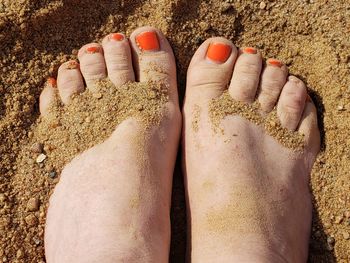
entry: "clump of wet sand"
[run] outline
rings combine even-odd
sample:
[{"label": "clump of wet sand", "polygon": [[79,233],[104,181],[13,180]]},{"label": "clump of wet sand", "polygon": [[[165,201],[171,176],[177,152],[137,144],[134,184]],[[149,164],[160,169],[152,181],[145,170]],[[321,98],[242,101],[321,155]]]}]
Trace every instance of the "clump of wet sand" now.
[{"label": "clump of wet sand", "polygon": [[209,116],[211,120],[214,131],[223,133],[223,130],[220,125],[223,118],[232,115],[240,116],[259,126],[264,128],[266,132],[277,140],[281,144],[287,148],[297,151],[302,151],[304,146],[304,137],[302,133],[289,131],[289,130],[282,127],[277,116],[276,108],[268,114],[263,113],[258,102],[251,104],[242,103],[234,100],[227,90],[222,95],[217,98],[213,99],[209,105]]}]

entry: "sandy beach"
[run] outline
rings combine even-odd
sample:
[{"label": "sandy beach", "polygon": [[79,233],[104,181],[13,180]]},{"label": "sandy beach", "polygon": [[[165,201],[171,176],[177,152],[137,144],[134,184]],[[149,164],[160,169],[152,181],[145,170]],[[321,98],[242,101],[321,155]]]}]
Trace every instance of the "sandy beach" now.
[{"label": "sandy beach", "polygon": [[[209,37],[222,36],[232,40],[237,47],[250,46],[258,48],[266,58],[273,57],[280,59],[289,67],[291,73],[304,80],[318,109],[319,125],[322,136],[322,149],[313,168],[310,186],[313,196],[314,209],[309,261],[313,263],[326,262],[350,262],[350,52],[350,9],[348,1],[324,0],[273,1],[193,0],[134,1],[50,0],[39,1],[29,0],[2,0],[0,4],[0,239],[0,262],[45,262],[43,239],[48,198],[59,178],[60,174],[37,163],[38,153],[33,145],[34,132],[39,118],[38,99],[47,77],[56,77],[59,65],[70,59],[76,59],[79,48],[88,42],[100,42],[104,36],[112,32],[121,32],[128,35],[138,26],[151,25],[162,30],[173,47],[177,63],[180,104],[183,100],[186,81],[186,71],[191,58],[198,46]],[[186,246],[186,211],[180,153],[175,170],[172,200],[172,240],[170,256],[170,262],[184,262]]]}]

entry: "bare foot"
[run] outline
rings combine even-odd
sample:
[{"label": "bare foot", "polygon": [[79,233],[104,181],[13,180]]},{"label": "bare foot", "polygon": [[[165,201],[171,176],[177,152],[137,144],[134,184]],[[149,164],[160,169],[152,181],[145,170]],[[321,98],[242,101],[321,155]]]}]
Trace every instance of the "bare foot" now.
[{"label": "bare foot", "polygon": [[[188,72],[186,99],[184,107],[184,138],[183,142],[185,179],[189,214],[188,221],[190,232],[188,255],[193,262],[305,262],[308,254],[308,244],[311,225],[312,209],[310,194],[308,186],[310,172],[320,146],[320,139],[315,106],[308,97],[304,83],[296,77],[288,76],[287,67],[277,60],[268,60],[264,69],[260,53],[251,47],[238,51],[230,41],[222,38],[212,38],[202,44],[192,59]],[[239,116],[228,116],[222,120],[221,125],[225,135],[213,133],[209,112],[209,105],[212,99],[221,96],[227,89],[234,100],[252,104],[257,99],[261,105],[262,111],[269,112],[277,105],[277,114],[282,126],[290,130],[305,134],[305,146],[303,152],[297,152],[284,147],[260,127]]]},{"label": "bare foot", "polygon": [[[65,168],[51,198],[47,217],[45,239],[45,247],[47,262],[167,262],[170,242],[170,205],[172,182],[172,175],[176,156],[181,125],[181,117],[178,105],[175,62],[171,47],[161,32],[154,28],[142,27],[133,32],[129,41],[122,34],[111,34],[104,39],[101,45],[94,43],[83,46],[79,52],[80,67],[74,62],[65,63],[59,69],[57,85],[60,97],[65,104],[69,103],[70,98],[73,93],[85,91],[83,78],[88,85],[108,76],[117,87],[125,82],[156,80],[161,78],[169,87],[169,101],[166,106],[166,113],[159,127],[154,127],[148,131],[149,135],[142,144],[142,149],[136,149],[134,141],[143,132],[144,126],[136,119],[127,119],[119,125],[109,139],[78,156]],[[47,87],[42,93],[40,103],[41,113],[45,116],[55,91],[54,87]],[[143,162],[136,158],[140,150],[145,157]]]}]

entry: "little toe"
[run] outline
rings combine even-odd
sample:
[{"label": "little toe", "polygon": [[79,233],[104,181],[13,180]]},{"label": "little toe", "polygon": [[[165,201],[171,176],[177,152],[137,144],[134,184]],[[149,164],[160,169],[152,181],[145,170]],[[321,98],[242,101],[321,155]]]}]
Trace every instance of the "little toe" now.
[{"label": "little toe", "polygon": [[254,48],[248,47],[243,49],[237,59],[234,69],[229,90],[230,95],[236,100],[247,103],[251,103],[255,100],[257,88],[258,88],[262,66],[262,61],[261,54]]},{"label": "little toe", "polygon": [[83,78],[80,71],[78,62],[72,60],[65,63],[61,65],[58,71],[57,83],[59,94],[63,103],[66,104],[68,103],[72,94],[82,92],[84,89],[84,83]]},{"label": "little toe", "polygon": [[186,100],[193,98],[193,100],[198,101],[202,98],[206,101],[219,96],[227,89],[232,74],[232,70],[237,56],[237,50],[231,41],[221,37],[215,37],[207,40],[203,43],[201,45],[195,53],[191,61],[187,74],[187,79]]},{"label": "little toe", "polygon": [[135,71],[136,79],[141,82],[156,81],[160,81],[169,85],[169,95],[171,100],[176,101],[178,100],[177,90],[176,69],[175,59],[170,44],[160,30],[152,27],[142,27],[137,29],[131,34],[130,39],[133,56],[133,63]]},{"label": "little toe", "polygon": [[283,88],[278,102],[277,109],[277,113],[280,120],[282,126],[292,131],[295,131],[299,125],[304,109],[305,103],[307,96],[307,92],[305,84],[299,79],[293,76],[290,76],[287,82]]},{"label": "little toe", "polygon": [[308,96],[306,100],[305,107],[303,114],[301,118],[300,124],[298,129],[300,133],[304,134],[305,138],[306,145],[311,151],[316,156],[320,149],[320,132],[318,126],[317,115],[317,111],[315,106],[310,97]]},{"label": "little toe", "polygon": [[78,55],[78,59],[79,57],[81,71],[85,80],[87,87],[93,86],[94,82],[98,80],[102,79],[106,77],[106,65],[103,53],[103,49],[102,46],[96,43],[91,43],[84,46],[79,50]]},{"label": "little toe", "polygon": [[268,59],[266,63],[266,67],[264,69],[261,77],[259,94],[258,96],[258,100],[263,111],[267,113],[271,111],[275,106],[277,102],[283,87],[286,82],[288,74],[288,69],[283,63],[278,60],[274,59]]},{"label": "little toe", "polygon": [[56,94],[57,90],[57,84],[55,79],[53,78],[49,78],[46,83],[44,88],[40,95],[39,103],[39,107],[41,115],[44,116],[48,115],[49,111],[51,105],[55,99]]},{"label": "little toe", "polygon": [[104,53],[105,60],[109,79],[117,86],[119,86],[128,82],[135,80],[134,72],[132,62],[131,52],[129,43],[127,39],[123,34],[117,33],[113,33],[104,38],[102,42]]}]

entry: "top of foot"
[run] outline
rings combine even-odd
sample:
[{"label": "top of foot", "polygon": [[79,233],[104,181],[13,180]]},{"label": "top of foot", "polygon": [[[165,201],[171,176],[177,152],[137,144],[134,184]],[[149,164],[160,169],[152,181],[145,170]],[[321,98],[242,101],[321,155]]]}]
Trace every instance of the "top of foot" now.
[{"label": "top of foot", "polygon": [[[40,110],[44,120],[39,126],[38,133],[39,139],[52,146],[47,152],[46,167],[51,163],[57,170],[61,170],[68,160],[74,159],[65,166],[50,201],[45,232],[45,251],[48,262],[161,262],[168,261],[170,238],[170,203],[173,167],[175,162],[181,125],[177,91],[175,59],[168,41],[160,31],[151,27],[143,27],[134,31],[128,40],[122,33],[110,34],[103,39],[102,44],[94,43],[87,44],[80,49],[78,55],[79,62],[71,61],[62,64],[58,71],[57,84],[52,78],[40,96]],[[63,105],[51,108],[57,92]],[[150,124],[147,128],[139,117],[152,119]],[[52,114],[56,117],[56,122],[52,123]],[[113,85],[104,80],[107,76]]]},{"label": "top of foot", "polygon": [[[307,259],[308,241],[311,224],[311,200],[308,185],[310,171],[320,147],[320,138],[317,122],[316,108],[308,96],[305,84],[299,79],[293,76],[288,76],[288,69],[280,60],[268,59],[265,66],[259,50],[250,47],[238,49],[229,41],[223,38],[211,38],[204,42],[195,53],[188,70],[186,96],[183,114],[185,119],[183,147],[187,190],[188,195],[191,244],[189,254],[193,262],[303,262]],[[287,133],[303,134],[303,151],[294,151],[284,146],[267,132],[264,126],[253,123],[254,118],[265,119],[275,108],[276,119]],[[217,132],[213,126],[213,111],[216,111],[217,122],[222,132]],[[253,104],[260,105],[259,109],[249,106]],[[249,120],[243,116],[254,116]]]}]

